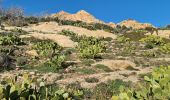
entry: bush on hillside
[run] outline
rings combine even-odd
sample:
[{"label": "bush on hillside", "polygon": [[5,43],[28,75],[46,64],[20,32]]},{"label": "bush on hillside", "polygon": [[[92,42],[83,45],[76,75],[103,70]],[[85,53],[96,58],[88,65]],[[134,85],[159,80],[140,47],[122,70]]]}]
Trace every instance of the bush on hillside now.
[{"label": "bush on hillside", "polygon": [[[36,78],[31,79],[29,75],[28,74],[24,74],[23,77],[16,76],[12,78],[6,79],[4,79],[4,83],[6,84],[1,84],[0,87],[0,99],[3,100],[56,100],[77,99],[81,99],[83,94],[84,93],[80,91],[76,91],[76,90],[72,92],[67,91],[63,89],[59,89],[55,86],[46,86],[44,82],[38,82]],[[22,81],[20,80],[18,79],[22,79]]]},{"label": "bush on hillside", "polygon": [[38,54],[42,55],[40,56],[48,57],[52,57],[54,55],[59,53],[62,49],[63,48],[56,43],[49,40],[43,40],[35,43],[33,43],[35,44],[31,47],[36,50],[37,50]]},{"label": "bush on hillside", "polygon": [[22,66],[26,64],[27,62],[27,58],[25,57],[18,57],[17,60],[17,64],[18,66]]},{"label": "bush on hillside", "polygon": [[48,61],[43,64],[44,65],[39,67],[46,67],[47,71],[46,69],[47,72],[48,68],[51,69],[50,72],[57,72],[61,69],[64,69],[63,65],[66,58],[66,56],[64,55],[56,55]]},{"label": "bush on hillside", "polygon": [[85,38],[79,42],[77,48],[80,54],[80,57],[83,58],[94,58],[99,57],[101,53],[105,52],[106,49],[105,46],[104,42],[99,39],[92,37],[88,37],[90,38]]},{"label": "bush on hillside", "polygon": [[170,53],[170,43],[167,43],[159,47],[159,50],[162,52],[167,54]]},{"label": "bush on hillside", "polygon": [[164,39],[158,36],[150,35],[145,38],[142,38],[140,41],[144,43],[145,43],[145,47],[149,49],[151,49],[157,46],[160,46],[164,44],[166,42],[163,40]]},{"label": "bush on hillside", "polygon": [[117,41],[121,43],[123,43],[130,42],[130,38],[124,37],[125,36],[121,36],[117,38]]},{"label": "bush on hillside", "polygon": [[32,24],[37,24],[39,22],[39,18],[37,17],[31,16],[29,17],[25,17],[24,19],[27,23]]},{"label": "bush on hillside", "polygon": [[0,44],[3,45],[21,45],[25,44],[22,39],[15,35],[13,35],[9,34],[11,35],[0,36]]}]

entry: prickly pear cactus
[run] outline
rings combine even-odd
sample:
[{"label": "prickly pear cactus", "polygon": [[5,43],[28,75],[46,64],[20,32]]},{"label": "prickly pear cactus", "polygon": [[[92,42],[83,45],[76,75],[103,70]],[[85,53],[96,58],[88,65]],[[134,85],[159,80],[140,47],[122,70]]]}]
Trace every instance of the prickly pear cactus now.
[{"label": "prickly pear cactus", "polygon": [[146,76],[144,77],[145,83],[146,84],[141,83],[136,86],[135,88],[129,89],[121,89],[121,94],[120,92],[119,96],[114,96],[113,95],[112,100],[169,100],[170,98],[170,66],[167,67],[163,66],[158,67],[160,68],[155,68],[152,73],[151,77]]}]

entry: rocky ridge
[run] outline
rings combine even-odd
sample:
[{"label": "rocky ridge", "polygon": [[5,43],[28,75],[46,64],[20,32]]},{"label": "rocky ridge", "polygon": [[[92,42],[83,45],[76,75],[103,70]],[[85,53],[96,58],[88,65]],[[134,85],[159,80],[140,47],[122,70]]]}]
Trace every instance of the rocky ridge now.
[{"label": "rocky ridge", "polygon": [[141,23],[135,20],[131,19],[125,20],[119,23],[116,23],[118,24],[112,22],[106,23],[96,18],[92,15],[84,10],[81,10],[76,13],[74,14],[67,13],[69,12],[61,11],[55,14],[53,14],[49,17],[56,18],[56,17],[62,20],[67,20],[76,21],[80,21],[88,23],[100,23],[108,25],[114,28],[118,25],[122,26],[131,27],[134,29],[145,29],[147,27],[154,27],[152,24],[148,23]]}]

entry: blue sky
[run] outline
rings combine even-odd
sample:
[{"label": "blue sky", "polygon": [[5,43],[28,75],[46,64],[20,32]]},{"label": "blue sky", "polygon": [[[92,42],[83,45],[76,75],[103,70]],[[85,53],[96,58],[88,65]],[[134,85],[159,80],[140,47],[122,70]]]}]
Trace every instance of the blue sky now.
[{"label": "blue sky", "polygon": [[29,15],[35,15],[45,13],[54,13],[63,10],[70,13],[74,13],[82,9],[92,14],[97,18],[102,20],[106,22],[113,22],[117,23],[123,20],[131,18],[137,20],[141,22],[148,22],[153,24],[156,26],[164,26],[168,24],[170,24],[170,0],[4,0],[3,5],[4,7],[17,6],[24,8],[26,14]]}]

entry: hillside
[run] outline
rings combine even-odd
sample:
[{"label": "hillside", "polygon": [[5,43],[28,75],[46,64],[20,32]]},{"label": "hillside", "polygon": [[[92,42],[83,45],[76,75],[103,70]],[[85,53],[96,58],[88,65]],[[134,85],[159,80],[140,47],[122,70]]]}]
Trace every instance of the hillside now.
[{"label": "hillside", "polygon": [[[124,100],[130,100],[130,98],[149,100],[148,98],[153,98],[150,100],[159,100],[159,97],[154,95],[158,93],[157,89],[163,93],[164,92],[170,93],[170,91],[166,88],[170,81],[169,76],[170,76],[169,72],[170,58],[170,29],[164,29],[156,28],[152,25],[147,23],[141,23],[134,20],[126,20],[116,24],[112,22],[106,23],[97,19],[86,11],[83,10],[73,14],[62,11],[56,14],[53,14],[49,17],[39,18],[29,17],[25,18],[27,23],[22,26],[7,25],[8,20],[4,20],[2,24],[5,26],[0,29],[0,80],[2,87],[0,84],[0,99],[6,97],[6,95],[1,95],[5,91],[9,91],[4,87],[11,86],[9,95],[10,94],[11,98],[15,97],[34,98],[44,98],[44,100],[64,100],[68,99],[83,100],[108,100],[112,98],[114,100],[120,100],[117,98],[127,98]],[[155,31],[152,35],[150,31],[145,28],[149,27]],[[169,94],[165,94],[161,98],[167,98]],[[126,95],[130,93],[134,93],[131,97]],[[158,35],[155,33],[158,29]],[[125,94],[125,97],[121,96]]]}]

